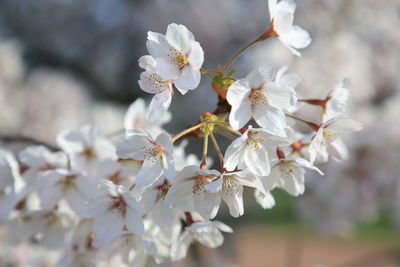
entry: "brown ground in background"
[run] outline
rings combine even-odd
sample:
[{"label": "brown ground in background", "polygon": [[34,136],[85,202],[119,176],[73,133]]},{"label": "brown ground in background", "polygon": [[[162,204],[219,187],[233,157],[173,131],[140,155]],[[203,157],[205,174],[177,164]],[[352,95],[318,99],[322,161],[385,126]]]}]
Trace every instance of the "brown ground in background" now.
[{"label": "brown ground in background", "polygon": [[253,227],[247,227],[248,231],[243,229],[235,234],[235,250],[236,252],[234,256],[236,264],[243,267],[264,267],[268,266],[277,267],[314,267],[318,266],[329,267],[396,267],[400,266],[400,242],[376,239],[360,240],[355,240],[321,237],[308,234],[304,234],[270,231]]}]

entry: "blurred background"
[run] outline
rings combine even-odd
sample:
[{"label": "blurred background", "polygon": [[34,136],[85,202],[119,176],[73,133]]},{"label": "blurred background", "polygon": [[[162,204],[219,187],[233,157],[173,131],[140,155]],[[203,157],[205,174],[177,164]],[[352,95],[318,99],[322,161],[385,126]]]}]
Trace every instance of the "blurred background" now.
[{"label": "blurred background", "polygon": [[[205,261],[213,260],[227,265],[252,266],[400,266],[400,122],[400,0],[299,0],[294,23],[310,31],[313,41],[300,58],[294,56],[276,40],[268,40],[258,44],[239,58],[233,66],[237,77],[243,77],[256,66],[288,67],[288,71],[299,75],[302,81],[297,88],[299,95],[309,98],[323,98],[344,77],[350,77],[352,82],[348,114],[363,123],[365,130],[347,137],[346,142],[351,152],[350,160],[339,164],[332,162],[319,166],[326,175],[322,177],[307,173],[306,194],[295,199],[280,191],[273,191],[277,204],[272,210],[262,210],[249,194],[244,217],[234,220],[228,216],[220,218],[234,227],[236,233],[228,237],[223,247],[215,251],[205,250]],[[174,22],[186,25],[205,50],[205,68],[214,69],[219,64],[224,64],[228,58],[245,44],[267,30],[269,23],[267,0],[145,0],[0,0],[0,140],[8,147],[7,136],[24,136],[54,144],[57,133],[63,129],[74,129],[88,123],[100,124],[107,133],[121,128],[124,114],[129,104],[140,96],[150,101],[150,96],[139,89],[137,81],[141,71],[137,64],[138,57],[148,53],[145,46],[147,30],[164,33],[168,24]],[[170,109],[175,119],[165,127],[172,133],[176,133],[197,120],[202,112],[215,110],[217,98],[210,87],[210,81],[205,75],[199,88],[183,97],[176,93]],[[314,122],[318,120],[315,109],[305,108],[300,116]],[[195,153],[201,143],[193,140],[188,150]]]}]

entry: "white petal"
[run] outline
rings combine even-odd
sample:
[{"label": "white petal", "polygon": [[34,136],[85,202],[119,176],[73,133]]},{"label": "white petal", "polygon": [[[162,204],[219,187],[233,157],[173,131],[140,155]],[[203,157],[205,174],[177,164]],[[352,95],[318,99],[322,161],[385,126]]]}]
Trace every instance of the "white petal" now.
[{"label": "white petal", "polygon": [[252,113],[252,108],[251,103],[249,99],[245,99],[238,105],[240,106],[232,106],[232,109],[229,115],[229,122],[232,128],[236,130],[237,130],[243,127],[250,120]]},{"label": "white petal", "polygon": [[144,160],[145,158],[145,148],[150,148],[152,147],[148,140],[150,139],[150,137],[145,135],[135,134],[133,134],[126,137],[121,141],[117,144],[116,152],[119,157],[125,159],[131,158],[133,159],[140,160]]},{"label": "white petal", "polygon": [[95,239],[96,241],[99,245],[108,243],[109,242],[114,240],[118,237],[123,234],[122,227],[123,229],[123,223],[122,219],[113,214],[109,214],[105,216],[97,219],[96,220],[93,226],[93,231],[95,235]]},{"label": "white petal", "polygon": [[260,88],[267,82],[268,82],[272,81],[274,74],[274,70],[271,68],[261,67],[256,69],[255,69],[247,75],[246,79],[248,80],[249,86],[252,89],[256,89]]},{"label": "white petal", "polygon": [[156,61],[157,61],[156,70],[160,77],[166,80],[173,80],[177,78],[180,74],[180,70],[174,61],[168,57],[164,57],[162,58],[157,58]]},{"label": "white petal", "polygon": [[189,59],[190,64],[192,65],[194,69],[200,69],[204,61],[204,52],[199,43],[197,42],[193,42],[192,45],[190,54],[188,59]]},{"label": "white petal", "polygon": [[182,95],[186,94],[189,90],[193,90],[197,88],[200,82],[201,77],[200,70],[194,67],[195,66],[188,65],[183,68],[180,74],[177,79],[176,78],[174,85],[175,83],[176,88],[180,91]]},{"label": "white petal", "polygon": [[279,87],[275,84],[267,84],[264,90],[267,91],[268,95],[269,105],[270,105],[278,109],[289,109],[293,107],[296,103],[297,99],[296,97],[296,93],[293,88],[287,87]]},{"label": "white petal", "polygon": [[166,33],[166,36],[168,43],[176,49],[184,53],[184,54],[188,53],[191,49],[191,45],[194,41],[194,37],[192,33],[183,25],[178,25],[174,23],[168,25]]},{"label": "white petal", "polygon": [[233,188],[229,188],[229,190],[223,190],[222,194],[222,198],[224,201],[228,206],[231,216],[236,217],[242,216],[244,214],[243,199],[243,188],[242,186],[238,184],[237,186]]},{"label": "white petal", "polygon": [[126,212],[126,216],[124,219],[125,224],[129,232],[133,233],[137,235],[142,235],[144,232],[144,228],[143,221],[139,213],[138,212],[129,207],[127,207]]},{"label": "white petal", "polygon": [[266,194],[265,194],[258,190],[254,190],[256,191],[254,192],[256,201],[263,209],[270,209],[275,206],[275,200],[271,193],[268,190]]},{"label": "white petal", "polygon": [[187,231],[184,231],[179,237],[172,245],[171,250],[171,259],[174,261],[182,259],[186,256],[188,249],[193,239],[192,236],[192,234]]},{"label": "white petal", "polygon": [[333,141],[329,143],[327,147],[328,151],[336,161],[340,161],[347,160],[349,156],[349,153],[347,148],[343,141],[339,138],[338,138]]},{"label": "white petal", "polygon": [[224,162],[224,167],[229,171],[234,171],[237,166],[244,147],[244,142],[243,137],[238,137],[240,138],[235,139],[228,147],[225,153]]},{"label": "white petal", "polygon": [[165,113],[168,109],[171,103],[172,97],[172,93],[171,89],[168,89],[168,90],[161,91],[163,92],[157,94],[153,97],[148,109],[147,118],[148,119],[153,122],[159,120]]},{"label": "white petal", "polygon": [[279,39],[284,43],[296,49],[301,49],[306,47],[311,43],[311,39],[309,33],[305,30],[298,26],[293,26],[292,30],[286,34],[282,35],[279,36]]},{"label": "white petal", "polygon": [[273,107],[261,104],[257,105],[254,111],[254,118],[257,123],[258,124],[262,127],[269,131],[271,133],[280,136],[285,136],[287,132],[283,131],[286,126],[286,118],[284,112],[280,110]]},{"label": "white petal", "polygon": [[162,171],[162,169],[161,162],[159,161],[154,162],[146,160],[147,161],[144,161],[142,166],[136,178],[136,185],[139,187],[144,187],[149,185],[157,178],[161,175]]},{"label": "white petal", "polygon": [[277,0],[269,0],[268,3],[270,18],[272,20],[274,16],[275,11],[277,3]]},{"label": "white petal", "polygon": [[235,106],[240,105],[244,98],[248,98],[251,90],[247,79],[241,79],[236,81],[228,88],[227,95],[226,99],[230,105]]},{"label": "white petal", "polygon": [[222,189],[223,182],[223,178],[221,176],[220,178],[210,183],[205,185],[204,187],[211,193],[216,193],[221,191]]},{"label": "white petal", "polygon": [[156,62],[153,57],[149,55],[146,55],[139,58],[138,63],[140,67],[146,70],[150,70],[154,71],[155,70]]},{"label": "white petal", "polygon": [[253,174],[260,176],[265,176],[269,175],[270,171],[270,165],[268,157],[268,153],[266,149],[263,148],[259,149],[253,149],[249,147],[245,149],[243,158],[246,165]]}]

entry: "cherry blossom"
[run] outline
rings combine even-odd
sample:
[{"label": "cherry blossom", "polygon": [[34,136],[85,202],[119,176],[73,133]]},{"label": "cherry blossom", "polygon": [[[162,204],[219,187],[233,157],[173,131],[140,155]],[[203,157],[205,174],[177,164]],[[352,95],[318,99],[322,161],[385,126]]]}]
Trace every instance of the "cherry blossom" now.
[{"label": "cherry blossom", "polygon": [[151,102],[147,113],[147,117],[150,121],[154,121],[159,120],[168,109],[170,105],[174,92],[172,86],[173,80],[167,80],[160,77],[156,70],[156,62],[153,57],[148,55],[144,56],[139,59],[139,66],[146,70],[141,73],[139,83],[141,89],[148,93],[155,94]]},{"label": "cherry blossom", "polygon": [[274,73],[272,69],[262,67],[253,70],[246,78],[240,79],[235,82],[229,87],[227,95],[227,100],[232,107],[229,117],[229,121],[233,129],[240,129],[253,117],[257,124],[274,134],[285,136],[284,128],[286,127],[286,120],[284,110],[293,107],[297,100],[293,85],[297,84],[293,76],[289,76],[285,79],[280,79],[278,83],[273,81]]},{"label": "cherry blossom", "polygon": [[266,190],[271,190],[278,187],[283,189],[293,196],[297,196],[303,194],[305,186],[304,187],[305,180],[304,178],[305,172],[304,168],[313,169],[323,176],[323,173],[316,167],[306,160],[302,158],[284,158],[286,159],[281,159],[272,167],[270,175],[262,178],[262,181]]},{"label": "cherry blossom", "polygon": [[158,120],[154,121],[149,121],[146,115],[149,111],[143,98],[137,98],[129,107],[125,115],[124,120],[124,127],[127,133],[131,130],[138,129],[142,129],[152,134],[157,135],[162,132],[161,126],[166,123],[170,121],[172,116],[168,111],[164,112]]},{"label": "cherry blossom", "polygon": [[179,260],[185,257],[187,253],[189,246],[193,241],[197,241],[206,246],[213,248],[220,246],[223,242],[224,238],[221,231],[230,233],[234,232],[230,227],[218,221],[199,221],[201,222],[196,222],[189,226],[185,228],[183,232],[178,238],[176,242],[172,245],[171,252],[171,256],[172,260]]},{"label": "cherry blossom", "polygon": [[252,128],[251,125],[242,136],[233,141],[226,151],[225,156],[225,168],[229,171],[233,171],[237,167],[240,169],[248,168],[253,174],[260,176],[267,176],[270,172],[270,160],[277,156],[275,156],[276,147],[286,143],[286,139],[282,137],[272,135],[269,132],[262,128]]},{"label": "cherry blossom", "polygon": [[246,186],[255,188],[266,194],[262,184],[258,177],[246,171],[238,171],[236,172],[227,172],[222,174],[219,178],[208,184],[204,185],[205,189],[212,193],[218,193],[218,197],[215,205],[219,208],[221,202],[221,198],[228,206],[230,214],[234,217],[238,217],[244,215],[243,198],[243,186]]},{"label": "cherry blossom", "polygon": [[346,146],[340,137],[346,134],[362,130],[362,127],[360,123],[344,116],[340,116],[329,120],[321,125],[312,140],[309,148],[310,158],[310,162],[313,163],[317,156],[317,154],[321,157],[322,161],[327,161],[329,153],[335,160],[339,161],[344,160],[348,158],[348,151]]},{"label": "cherry blossom", "polygon": [[302,56],[296,49],[301,49],[307,47],[311,43],[311,39],[308,32],[300,27],[293,24],[294,16],[296,5],[292,0],[282,0],[278,2],[278,0],[269,0],[269,10],[273,33],[277,35],[282,44],[288,48],[292,53],[298,56]]},{"label": "cherry blossom", "polygon": [[204,186],[215,180],[221,175],[219,171],[204,169],[202,171],[198,165],[189,165],[182,169],[175,177],[172,182],[171,188],[169,190],[165,200],[167,204],[185,211],[197,211],[203,218],[214,218],[218,211],[220,199],[219,194],[208,191]]},{"label": "cherry blossom", "polygon": [[172,142],[168,134],[162,133],[154,140],[147,132],[140,130],[134,130],[117,145],[117,153],[120,158],[127,159],[143,160],[143,164],[136,178],[136,185],[140,187],[147,186],[163,173],[171,181],[175,174],[173,150]]},{"label": "cherry blossom", "polygon": [[148,32],[148,40],[146,44],[151,56],[154,58],[156,65],[156,70],[160,77],[166,80],[174,80],[174,85],[182,94],[186,94],[190,90],[196,89],[200,81],[200,69],[204,60],[204,53],[199,43],[194,39],[193,34],[183,25],[174,24],[168,25],[166,35],[153,32]]},{"label": "cherry blossom", "polygon": [[93,232],[95,235],[95,244],[99,245],[107,243],[115,239],[125,233],[133,233],[139,235],[143,234],[144,230],[143,222],[141,216],[141,212],[139,204],[133,196],[132,193],[120,185],[115,185],[109,181],[101,181],[99,184],[98,190],[95,196],[86,203],[86,212],[85,217],[95,219],[93,227]]}]

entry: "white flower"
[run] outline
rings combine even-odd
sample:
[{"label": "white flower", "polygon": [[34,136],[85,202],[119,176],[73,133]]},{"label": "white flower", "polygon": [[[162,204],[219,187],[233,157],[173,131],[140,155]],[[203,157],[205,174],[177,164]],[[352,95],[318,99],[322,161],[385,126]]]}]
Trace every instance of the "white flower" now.
[{"label": "white flower", "polygon": [[73,211],[82,216],[85,212],[83,203],[94,195],[96,188],[96,184],[94,180],[75,170],[56,169],[44,172],[38,180],[37,192],[39,197],[41,206],[43,209],[50,210],[63,198],[65,199]]},{"label": "white flower", "polygon": [[286,120],[284,110],[292,108],[295,104],[297,100],[293,85],[297,84],[298,79],[293,76],[288,76],[284,79],[279,79],[279,82],[273,82],[274,71],[270,69],[263,67],[254,70],[245,78],[235,81],[229,88],[227,94],[227,100],[232,107],[229,117],[229,121],[233,129],[241,129],[253,116],[257,124],[274,134],[285,136],[284,128],[286,127]]},{"label": "white flower", "polygon": [[160,34],[161,33],[148,32],[148,40],[146,44],[150,54],[156,62],[156,71],[164,80],[174,80],[174,84],[179,91],[183,94],[186,94],[188,90],[193,90],[198,86],[201,76],[200,69],[204,60],[204,53],[199,43],[195,41],[192,33],[183,25],[178,25],[173,23],[173,24],[168,25],[166,35]]},{"label": "white flower", "polygon": [[26,195],[27,191],[23,180],[20,174],[20,167],[16,159],[10,152],[0,149],[0,222],[8,218],[10,214],[13,209],[22,198]]},{"label": "white flower", "polygon": [[284,0],[277,2],[279,0],[269,0],[269,10],[272,27],[273,32],[277,35],[282,44],[288,48],[292,53],[298,56],[302,55],[296,50],[307,47],[311,43],[311,39],[308,32],[303,29],[299,26],[293,25],[294,15],[296,4],[291,0]]},{"label": "white flower", "polygon": [[58,135],[57,140],[58,145],[70,156],[71,164],[75,169],[86,172],[88,176],[93,177],[98,176],[97,171],[99,166],[101,166],[102,162],[107,159],[111,159],[116,160],[115,147],[109,140],[107,140],[99,127],[91,125],[86,125],[75,131],[63,131]]},{"label": "white flower", "polygon": [[269,191],[265,191],[263,192],[259,190],[255,190],[254,192],[254,196],[256,200],[257,203],[264,209],[271,209],[274,205],[275,207],[275,200],[271,193]]},{"label": "white flower", "polygon": [[65,236],[72,226],[72,221],[68,214],[51,211],[35,210],[37,211],[31,211],[23,212],[16,218],[9,222],[10,232],[14,241],[19,242],[35,237],[35,239],[48,248],[53,249],[63,247]]},{"label": "white flower", "polygon": [[158,177],[163,174],[170,180],[172,180],[175,174],[174,159],[173,151],[174,151],[173,145],[169,135],[163,132],[154,140],[147,132],[139,130],[130,131],[130,135],[125,137],[117,146],[117,153],[120,158],[125,159],[129,158],[143,161],[143,164],[136,178],[136,186],[143,187],[149,185]]},{"label": "white flower", "polygon": [[349,92],[348,88],[350,83],[349,79],[343,79],[329,94],[326,99],[324,110],[322,114],[322,121],[325,122],[335,117],[337,117],[341,115],[344,115],[347,105],[348,95],[349,97]]},{"label": "white flower", "polygon": [[166,197],[165,202],[167,204],[185,211],[197,211],[203,218],[211,218],[215,217],[218,211],[220,199],[219,194],[210,192],[203,186],[217,179],[221,175],[218,171],[206,169],[202,171],[198,165],[190,165],[182,169],[175,177]]},{"label": "white flower", "polygon": [[185,229],[171,248],[171,259],[175,261],[175,260],[179,260],[185,257],[187,253],[188,249],[190,245],[193,241],[197,241],[206,246],[213,248],[217,247],[223,244],[224,238],[221,231],[230,233],[234,232],[230,227],[218,221],[205,221],[203,222],[196,222],[185,228]]},{"label": "white flower", "polygon": [[218,207],[220,206],[221,198],[227,205],[229,209],[230,214],[234,217],[238,217],[244,215],[243,198],[243,185],[255,188],[265,193],[263,186],[259,178],[246,171],[239,171],[235,172],[226,172],[221,175],[218,179],[204,186],[209,192],[214,193],[218,193],[217,202],[214,204]]},{"label": "white flower", "polygon": [[124,120],[124,127],[126,131],[137,129],[142,129],[154,135],[159,135],[162,131],[161,126],[166,123],[168,123],[171,119],[171,112],[164,112],[162,116],[158,120],[150,122],[146,117],[147,112],[148,113],[145,102],[142,98],[138,98],[130,105],[125,115]]},{"label": "white flower", "polygon": [[125,233],[133,233],[139,235],[143,234],[144,230],[144,227],[138,202],[136,201],[131,192],[127,190],[121,185],[114,185],[112,182],[104,180],[104,181],[99,182],[98,191],[94,198],[86,203],[87,209],[85,216],[88,218],[94,218],[95,220],[93,227],[93,231],[95,235],[95,243],[98,245],[107,243],[115,239]]},{"label": "white flower", "polygon": [[316,167],[306,160],[302,158],[288,158],[286,159],[280,159],[277,164],[272,167],[270,175],[262,178],[262,181],[266,190],[269,191],[277,187],[282,188],[290,194],[294,196],[300,195],[304,193],[304,176],[305,172],[304,168],[312,169],[318,172],[322,175],[324,174]]},{"label": "white flower", "polygon": [[335,160],[339,161],[344,160],[348,158],[348,151],[346,146],[343,142],[340,137],[345,134],[357,131],[361,131],[362,127],[360,123],[346,117],[340,116],[341,117],[336,117],[322,124],[319,128],[312,140],[309,147],[310,161],[312,164],[315,160],[318,153],[321,157],[324,162],[328,159],[328,152]]},{"label": "white flower", "polygon": [[227,149],[225,155],[225,168],[229,171],[233,171],[237,167],[240,169],[248,168],[253,174],[260,176],[267,176],[270,172],[270,160],[276,158],[275,152],[277,147],[286,143],[285,138],[272,135],[262,128],[253,128],[250,126],[246,132],[240,137],[233,141]]},{"label": "white flower", "polygon": [[66,154],[62,151],[52,152],[47,148],[43,146],[30,146],[22,150],[19,154],[19,158],[21,162],[28,168],[24,171],[23,176],[28,184],[32,186],[38,186],[38,180],[41,175],[45,172],[49,170],[53,170],[59,168],[66,168],[68,163],[68,159]]},{"label": "white flower", "polygon": [[143,56],[139,59],[139,66],[146,70],[141,73],[139,83],[141,89],[148,93],[155,94],[151,102],[147,113],[147,117],[150,121],[154,121],[159,120],[168,109],[170,105],[174,92],[172,86],[173,80],[167,80],[162,78],[157,74],[156,69],[156,62],[152,56],[147,55]]},{"label": "white flower", "polygon": [[155,224],[162,228],[172,225],[175,220],[177,216],[177,211],[174,209],[167,206],[164,202],[164,200],[171,186],[170,182],[162,176],[161,176],[148,187],[144,191],[141,196],[140,202],[143,207],[143,211],[146,212],[149,217],[153,218]]},{"label": "white flower", "polygon": [[97,172],[101,175],[99,177],[110,181],[117,185],[122,185],[128,188],[135,183],[135,177],[138,173],[140,169],[142,164],[140,161],[129,159],[125,160],[121,159],[119,161],[105,160],[101,166],[99,166],[100,170]]}]

